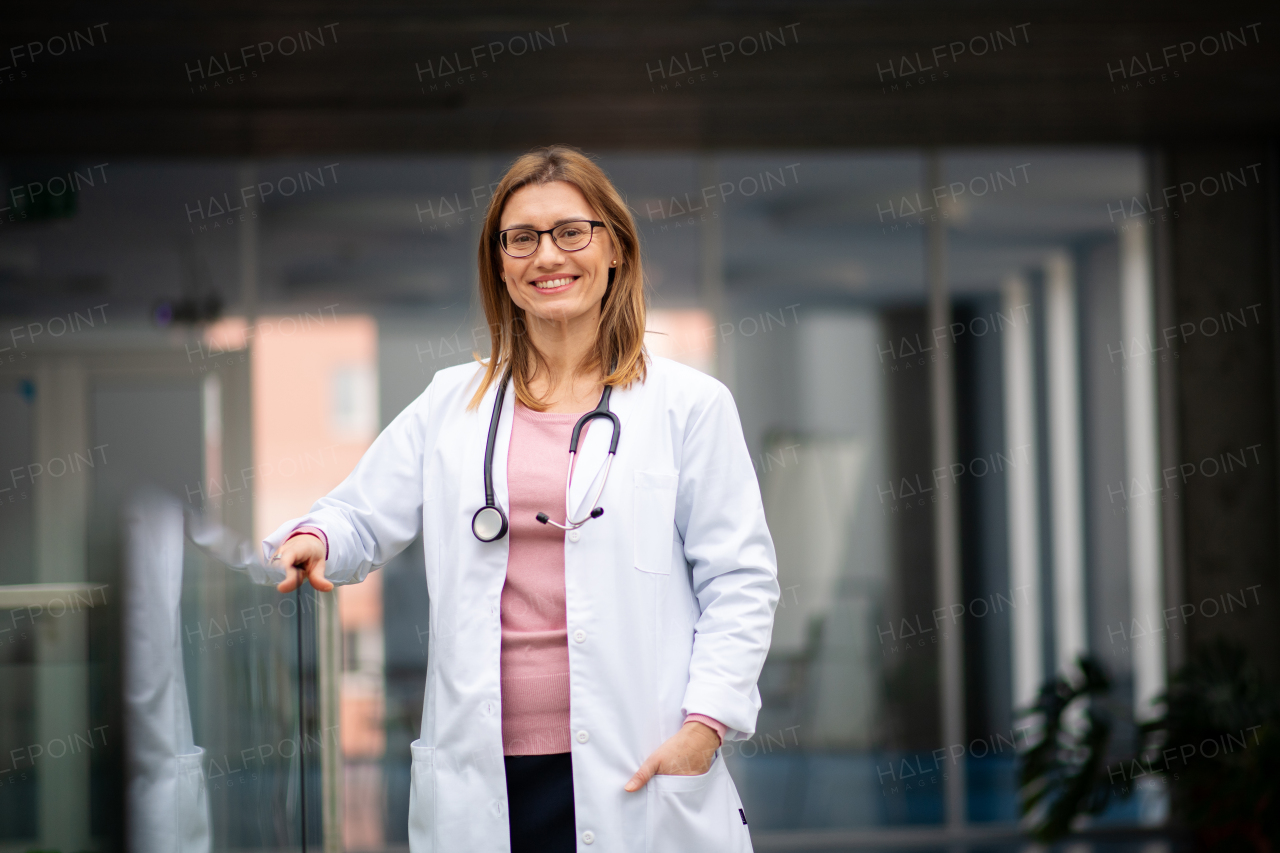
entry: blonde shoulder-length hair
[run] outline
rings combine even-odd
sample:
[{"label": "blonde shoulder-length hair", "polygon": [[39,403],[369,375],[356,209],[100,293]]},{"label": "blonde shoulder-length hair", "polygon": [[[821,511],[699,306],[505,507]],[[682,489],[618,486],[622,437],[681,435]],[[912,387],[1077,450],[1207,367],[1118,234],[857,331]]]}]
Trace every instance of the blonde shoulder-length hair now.
[{"label": "blonde shoulder-length hair", "polygon": [[[583,152],[566,145],[555,145],[529,152],[516,160],[497,185],[486,214],[478,250],[479,292],[492,342],[488,362],[476,351],[472,356],[486,367],[481,382],[467,408],[477,408],[492,382],[510,370],[518,400],[532,410],[543,411],[550,404],[534,396],[529,385],[539,365],[546,367],[545,361],[528,336],[525,311],[513,302],[501,277],[501,259],[497,236],[503,211],[512,194],[523,187],[561,181],[575,186],[603,221],[619,257],[618,267],[609,269],[609,279],[602,302],[595,344],[577,367],[581,372],[604,371],[603,383],[625,388],[635,381],[644,382],[647,372],[644,338],[646,310],[638,233],[629,208],[603,170]],[[616,367],[611,374],[608,370],[616,358]]]}]

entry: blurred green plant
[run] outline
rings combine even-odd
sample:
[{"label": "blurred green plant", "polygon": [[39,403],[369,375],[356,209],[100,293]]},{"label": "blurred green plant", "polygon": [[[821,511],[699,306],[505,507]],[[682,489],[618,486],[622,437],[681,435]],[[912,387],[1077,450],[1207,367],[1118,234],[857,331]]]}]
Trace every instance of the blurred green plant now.
[{"label": "blurred green plant", "polygon": [[1169,683],[1164,717],[1143,727],[1146,738],[1148,766],[1168,780],[1172,794],[1172,813],[1194,833],[1197,849],[1228,852],[1247,851],[1266,853],[1280,849],[1280,692],[1275,683],[1267,680],[1242,646],[1219,639],[1200,648]]},{"label": "blurred green plant", "polygon": [[[1065,836],[1078,814],[1102,814],[1112,797],[1112,789],[1107,783],[1105,763],[1113,727],[1111,715],[1102,702],[1089,700],[1106,698],[1112,683],[1102,666],[1091,657],[1081,656],[1077,662],[1079,678],[1055,677],[1041,687],[1036,702],[1022,714],[1031,717],[1040,737],[1034,745],[1022,753],[1019,775],[1022,816],[1040,812],[1032,833],[1037,840],[1048,843]],[[1078,700],[1086,700],[1081,714],[1074,720],[1068,716],[1068,708]]]},{"label": "blurred green plant", "polygon": [[1036,702],[1020,715],[1030,718],[1040,736],[1020,757],[1021,814],[1034,816],[1033,836],[1046,844],[1066,836],[1081,815],[1101,815],[1112,801],[1128,799],[1142,778],[1163,778],[1170,789],[1174,819],[1192,833],[1197,849],[1222,853],[1272,853],[1280,848],[1280,689],[1266,679],[1242,646],[1219,639],[1196,648],[1187,664],[1174,674],[1162,699],[1164,715],[1137,728],[1138,741],[1128,758],[1107,763],[1114,717],[1109,696],[1111,681],[1101,663],[1088,656],[1080,657],[1070,678],[1059,675],[1042,686]]}]

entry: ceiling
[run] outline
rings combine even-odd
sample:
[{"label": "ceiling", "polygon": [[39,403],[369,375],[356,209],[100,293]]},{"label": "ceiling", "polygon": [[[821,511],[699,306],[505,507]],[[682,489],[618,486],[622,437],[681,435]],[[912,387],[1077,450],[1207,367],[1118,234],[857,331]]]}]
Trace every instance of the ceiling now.
[{"label": "ceiling", "polygon": [[[494,179],[514,154],[536,145],[565,141],[597,154],[628,198],[646,241],[647,273],[665,304],[694,303],[703,284],[705,226],[677,213],[680,201],[728,180],[743,191],[720,200],[724,283],[730,295],[771,300],[781,286],[812,299],[919,299],[923,293],[922,229],[913,224],[911,198],[925,189],[925,156],[936,147],[946,182],[970,182],[999,173],[1018,179],[1003,192],[949,199],[949,277],[956,291],[989,291],[1010,270],[1038,263],[1048,251],[1109,232],[1109,209],[1144,186],[1143,147],[1274,137],[1280,122],[1274,4],[933,2],[430,4],[397,2],[48,4],[6,10],[0,75],[0,178],[8,188],[97,167],[102,181],[79,192],[75,214],[0,228],[0,313],[21,314],[106,300],[142,319],[156,299],[216,291],[229,309],[252,298],[266,305],[448,305],[471,298],[475,233],[468,219],[440,213]],[[323,189],[265,200],[251,240],[240,227],[202,229],[211,198],[256,183],[329,170]],[[752,175],[770,188],[746,198]],[[247,245],[257,254],[250,273],[243,262]]]},{"label": "ceiling", "polygon": [[1280,121],[1275,3],[950,2],[488,3],[153,3],[34,4],[5,10],[6,68],[0,71],[1,155],[257,156],[510,150],[563,140],[589,149],[662,150],[1160,142],[1274,134]]}]

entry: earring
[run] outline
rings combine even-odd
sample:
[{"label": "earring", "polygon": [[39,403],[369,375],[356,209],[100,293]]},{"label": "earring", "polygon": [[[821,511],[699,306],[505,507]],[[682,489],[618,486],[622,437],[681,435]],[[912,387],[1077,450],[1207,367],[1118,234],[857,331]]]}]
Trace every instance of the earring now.
[{"label": "earring", "polygon": [[611,262],[611,266],[615,266],[617,265],[617,261],[615,260]]}]

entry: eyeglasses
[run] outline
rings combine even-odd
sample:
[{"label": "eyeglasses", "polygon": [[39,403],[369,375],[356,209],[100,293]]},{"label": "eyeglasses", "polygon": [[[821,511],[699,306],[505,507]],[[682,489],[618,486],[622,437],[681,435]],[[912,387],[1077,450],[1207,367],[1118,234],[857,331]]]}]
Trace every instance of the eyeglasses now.
[{"label": "eyeglasses", "polygon": [[584,220],[563,223],[552,229],[540,230],[525,228],[512,228],[499,231],[497,237],[499,244],[505,253],[514,258],[522,258],[529,257],[537,251],[542,234],[550,234],[555,245],[563,251],[579,251],[587,247],[592,239],[594,227],[605,227],[605,222]]}]

